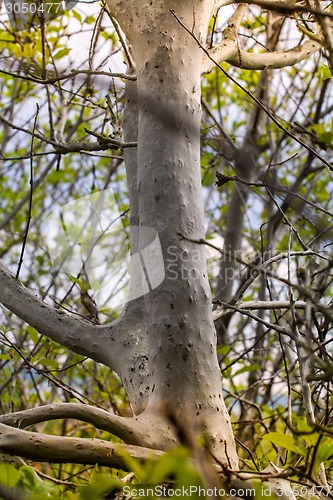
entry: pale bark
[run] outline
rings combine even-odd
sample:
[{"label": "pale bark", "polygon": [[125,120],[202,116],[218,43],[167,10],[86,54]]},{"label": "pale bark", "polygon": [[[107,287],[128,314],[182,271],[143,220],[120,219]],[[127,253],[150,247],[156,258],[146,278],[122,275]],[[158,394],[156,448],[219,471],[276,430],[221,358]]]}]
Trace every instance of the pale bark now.
[{"label": "pale bark", "polygon": [[158,457],[161,452],[139,446],[116,444],[101,440],[81,438],[74,438],[53,436],[17,429],[0,423],[0,446],[2,451],[9,454],[16,455],[32,460],[53,463],[61,463],[98,464],[102,466],[113,467],[128,470],[128,464],[124,457],[124,453],[130,454],[134,458],[141,460],[146,460]]},{"label": "pale bark", "polygon": [[314,41],[308,41],[299,47],[287,51],[279,52],[275,51],[271,52],[255,53],[251,53],[240,49],[236,54],[234,52],[226,61],[234,66],[246,69],[255,70],[272,69],[276,69],[294,65],[309,57],[309,56],[317,51],[321,49],[321,44]]},{"label": "pale bark", "polygon": [[[142,416],[153,422],[156,414],[168,411],[175,414],[179,421],[207,434],[215,454],[226,464],[236,466],[237,460],[229,419],[223,402],[220,376],[215,349],[216,341],[211,312],[211,299],[206,270],[204,247],[189,241],[185,238],[199,239],[204,237],[204,225],[200,173],[200,84],[202,52],[194,40],[178,23],[176,17],[192,30],[200,41],[204,42],[213,2],[197,1],[188,5],[174,1],[158,2],[144,9],[136,2],[110,2],[111,13],[118,19],[132,46],[137,72],[139,119],[137,188],[139,197],[140,221],[142,225],[154,228],[158,233],[166,265],[167,277],[160,286],[145,296],[145,305],[148,333],[151,393],[147,409]],[[168,267],[171,248],[174,253],[173,275]],[[201,253],[198,261],[193,261],[194,251]],[[141,248],[146,247],[147,241],[140,241]],[[197,274],[193,279],[193,268]]]},{"label": "pale bark", "polygon": [[[155,448],[167,449],[171,447],[176,443],[175,430],[170,428],[167,432],[163,432],[162,426],[165,426],[165,420],[158,418],[155,419],[154,425],[150,425],[146,418],[138,417],[134,417],[126,418],[115,415],[105,410],[87,405],[76,403],[65,403],[61,404],[51,404],[12,413],[0,416],[0,423],[13,427],[17,427],[23,429],[39,423],[57,419],[72,419],[92,424],[95,428],[103,430],[108,432],[123,440],[127,444]],[[156,426],[161,426],[161,435],[158,437]],[[5,450],[1,436],[0,437],[0,449]]]}]

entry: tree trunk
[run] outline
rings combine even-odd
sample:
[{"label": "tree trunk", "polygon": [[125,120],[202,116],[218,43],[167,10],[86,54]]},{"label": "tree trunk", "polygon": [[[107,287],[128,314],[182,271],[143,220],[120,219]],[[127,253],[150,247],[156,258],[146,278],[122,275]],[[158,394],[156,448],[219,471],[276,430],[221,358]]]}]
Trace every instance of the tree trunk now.
[{"label": "tree trunk", "polygon": [[[153,228],[158,234],[164,258],[166,276],[162,284],[145,296],[145,309],[148,332],[150,391],[148,406],[139,419],[148,423],[157,415],[172,414],[180,424],[207,436],[213,453],[228,466],[237,467],[237,456],[228,414],[223,401],[220,372],[216,354],[216,335],[212,319],[211,298],[207,274],[204,246],[194,242],[204,238],[204,216],[201,195],[200,154],[200,85],[202,52],[195,40],[178,21],[179,20],[201,41],[205,40],[213,4],[212,0],[184,2],[158,0],[143,6],[136,1],[110,2],[111,12],[121,24],[131,44],[136,65],[139,115],[138,130],[137,182],[140,226]],[[143,230],[140,239],[141,250],[148,245]]]}]

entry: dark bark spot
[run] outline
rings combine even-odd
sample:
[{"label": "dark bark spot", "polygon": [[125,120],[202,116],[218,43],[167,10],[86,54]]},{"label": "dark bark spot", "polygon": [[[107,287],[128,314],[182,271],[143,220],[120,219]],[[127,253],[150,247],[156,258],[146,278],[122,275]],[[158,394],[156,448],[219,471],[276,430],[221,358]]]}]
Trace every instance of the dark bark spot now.
[{"label": "dark bark spot", "polygon": [[173,302],[170,306],[172,310],[174,309],[174,305]]}]

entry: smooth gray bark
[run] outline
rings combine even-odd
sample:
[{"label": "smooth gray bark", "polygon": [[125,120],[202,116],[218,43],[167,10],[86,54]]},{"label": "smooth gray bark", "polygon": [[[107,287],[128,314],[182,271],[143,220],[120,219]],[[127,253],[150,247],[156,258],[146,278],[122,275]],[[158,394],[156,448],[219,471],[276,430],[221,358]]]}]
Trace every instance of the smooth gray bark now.
[{"label": "smooth gray bark", "polygon": [[[207,276],[204,247],[188,241],[204,239],[204,218],[201,194],[200,159],[200,87],[202,52],[193,38],[179,23],[178,18],[200,41],[204,42],[213,5],[212,1],[197,1],[193,2],[159,1],[144,8],[135,1],[109,1],[111,12],[119,21],[131,44],[136,65],[139,115],[138,131],[137,183],[140,225],[154,228],[159,236],[166,266],[166,278],[160,286],[145,296],[145,307],[148,335],[151,392],[147,409],[141,417],[154,419],[153,415],[171,413],[183,425],[189,426],[197,432],[206,433],[214,453],[226,464],[235,467],[238,462],[229,419],[222,397],[221,377],[216,354],[216,338],[211,311],[211,296]],[[143,239],[139,242],[142,249],[149,243]]]}]

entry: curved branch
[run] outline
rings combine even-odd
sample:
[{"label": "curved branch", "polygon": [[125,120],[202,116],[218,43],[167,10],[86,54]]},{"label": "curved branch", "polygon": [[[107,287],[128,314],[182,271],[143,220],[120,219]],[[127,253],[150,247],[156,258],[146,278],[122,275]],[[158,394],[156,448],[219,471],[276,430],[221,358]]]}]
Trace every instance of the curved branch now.
[{"label": "curved branch", "polygon": [[104,351],[106,350],[96,342],[96,331],[98,327],[82,320],[70,316],[62,311],[53,308],[40,300],[19,281],[16,279],[0,260],[0,302],[12,312],[32,326],[40,333],[65,346],[77,353],[91,358],[113,368],[113,363],[110,359],[110,354]]},{"label": "curved branch", "polygon": [[[18,412],[0,416],[0,425],[11,426],[10,427],[22,429],[32,425],[56,419],[76,419],[83,422],[90,423],[97,428],[103,430],[120,438],[127,444],[154,449],[163,450],[169,449],[177,444],[178,441],[173,428],[170,424],[169,418],[165,416],[163,412],[144,412],[137,417],[122,417],[112,414],[105,410],[82,404],[70,403],[64,403],[62,404],[52,404],[29,409]],[[1,428],[0,426],[0,449],[1,451]],[[29,432],[32,436],[37,433]]]},{"label": "curved branch", "polygon": [[143,440],[137,438],[135,433],[139,430],[139,424],[134,418],[126,418],[115,415],[105,410],[88,405],[76,403],[62,403],[54,405],[55,404],[46,405],[0,416],[0,423],[14,427],[24,429],[32,425],[56,419],[76,419],[91,424],[98,429],[104,430],[118,437],[128,444],[139,444]]},{"label": "curved branch", "polygon": [[220,8],[231,5],[236,2],[233,0],[215,0],[215,3],[213,12],[216,13]]},{"label": "curved branch", "polygon": [[130,399],[134,412],[139,413],[144,409],[147,397],[145,389],[147,385],[147,349],[144,335],[142,305],[140,300],[132,301],[120,318],[108,325],[95,325],[71,316],[44,303],[15,278],[0,260],[0,302],[13,313],[32,326],[41,334],[79,354],[90,358],[107,366],[119,374]]},{"label": "curved branch", "polygon": [[260,70],[267,68],[276,69],[294,65],[306,58],[321,48],[322,46],[319,42],[313,41],[307,41],[301,46],[287,51],[281,52],[276,51],[260,53],[252,53],[242,50],[237,51],[225,60],[232,65],[243,69]]},{"label": "curved branch", "polygon": [[36,461],[54,463],[73,463],[94,465],[98,464],[102,466],[113,467],[128,470],[128,464],[124,456],[129,454],[137,460],[144,461],[159,457],[163,452],[137,446],[110,443],[106,441],[95,439],[59,437],[17,429],[0,423],[0,450],[6,453],[16,455],[28,459]]}]

